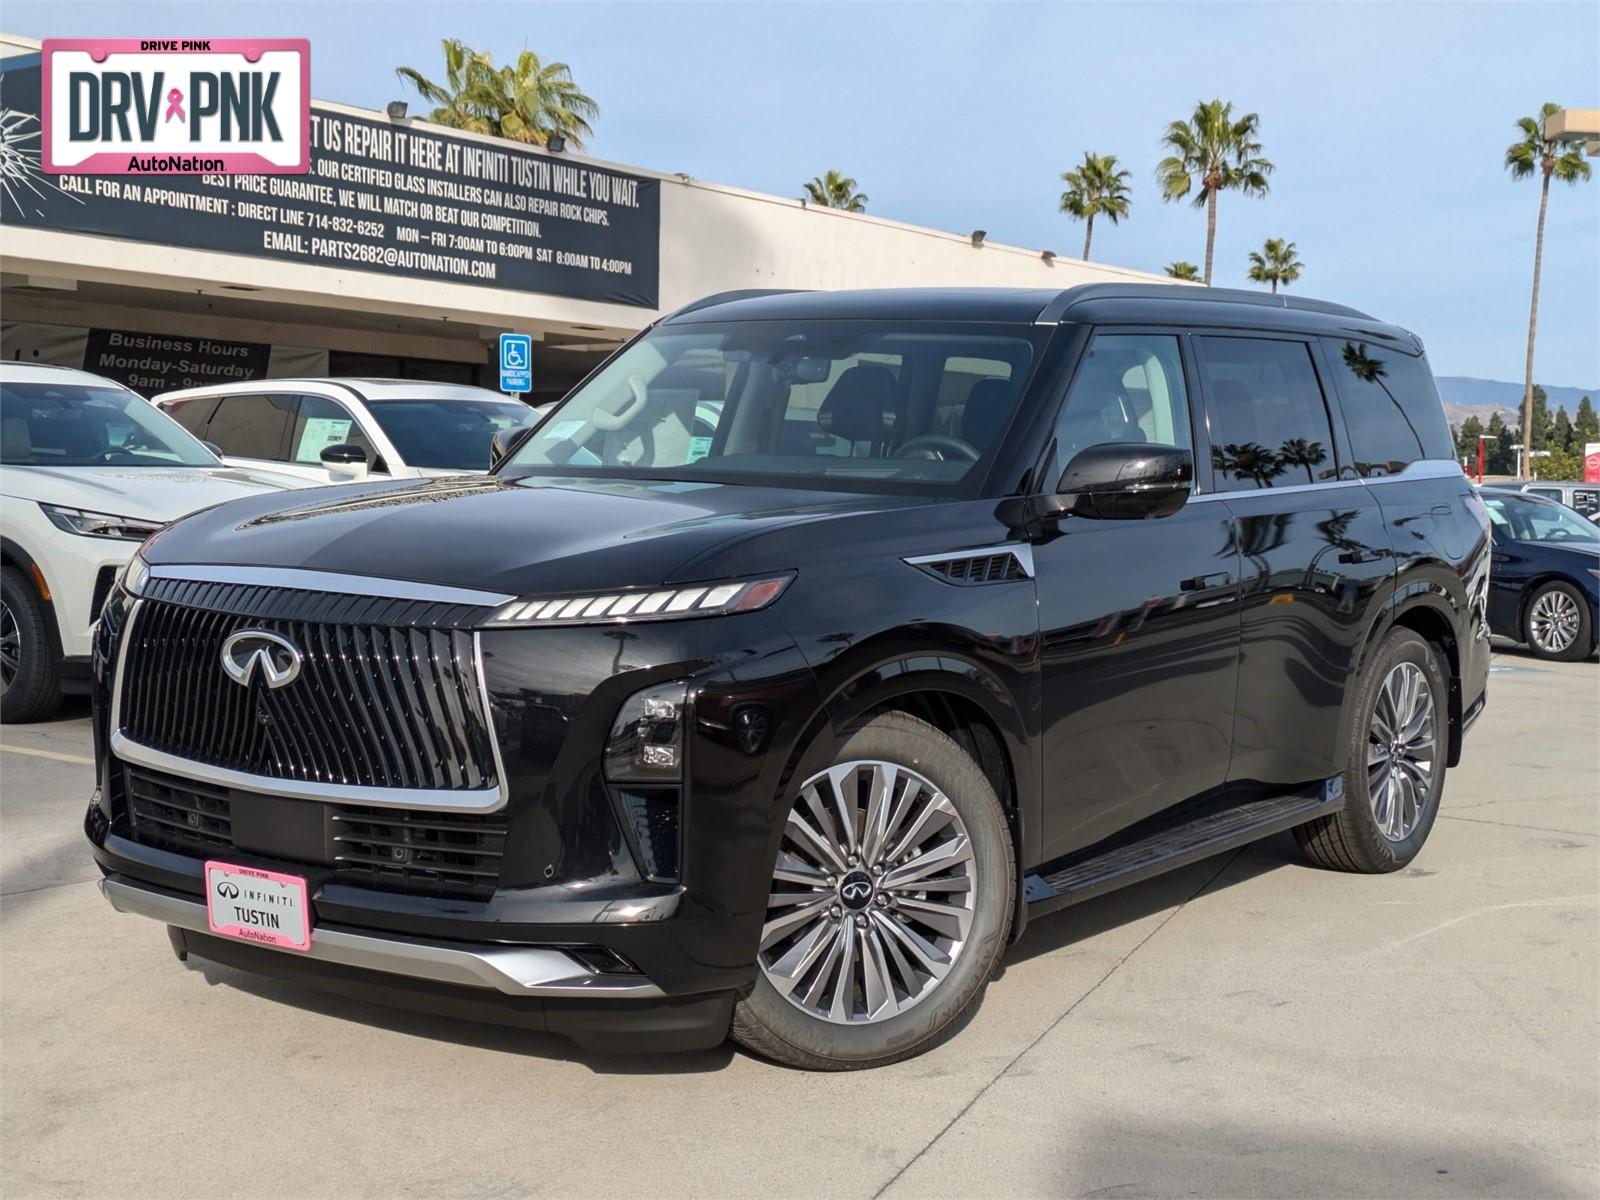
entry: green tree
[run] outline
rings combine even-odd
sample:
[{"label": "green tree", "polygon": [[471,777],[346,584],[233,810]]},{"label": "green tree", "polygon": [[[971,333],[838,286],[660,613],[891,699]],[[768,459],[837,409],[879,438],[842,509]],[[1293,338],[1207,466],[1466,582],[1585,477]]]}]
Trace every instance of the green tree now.
[{"label": "green tree", "polygon": [[1516,451],[1512,449],[1516,435],[1497,411],[1492,414],[1485,432],[1491,440],[1485,444],[1485,473],[1492,475],[1511,475],[1516,473]]},{"label": "green tree", "polygon": [[1304,264],[1296,257],[1296,244],[1277,238],[1267,238],[1261,251],[1251,251],[1249,255],[1250,267],[1247,275],[1253,281],[1270,283],[1272,295],[1276,293],[1280,284],[1286,287],[1299,279]]},{"label": "green tree", "polygon": [[1546,136],[1546,120],[1561,110],[1560,106],[1546,102],[1535,117],[1522,117],[1516,122],[1523,136],[1507,148],[1504,161],[1514,180],[1537,176],[1541,183],[1540,203],[1537,223],[1525,369],[1523,444],[1531,447],[1534,434],[1529,424],[1533,415],[1531,400],[1534,387],[1534,356],[1544,234],[1551,178],[1571,185],[1590,178],[1592,172],[1584,157],[1581,142],[1561,143]]},{"label": "green tree", "polygon": [[857,182],[854,178],[843,176],[840,172],[830,169],[827,173],[804,184],[804,189],[810,201],[820,206],[855,212],[864,212],[869,198],[857,190]]},{"label": "green tree", "polygon": [[1573,421],[1573,436],[1577,451],[1582,454],[1585,444],[1600,441],[1600,422],[1588,395],[1580,398]]},{"label": "green tree", "polygon": [[1183,280],[1196,281],[1200,280],[1200,268],[1193,264],[1183,260],[1179,260],[1167,265],[1165,269],[1167,276]]},{"label": "green tree", "polygon": [[1482,423],[1476,415],[1470,415],[1462,422],[1456,437],[1457,455],[1475,467],[1478,445],[1478,439],[1484,432]]},{"label": "green tree", "polygon": [[1216,99],[1198,102],[1189,120],[1171,122],[1161,141],[1172,153],[1157,165],[1157,178],[1164,201],[1177,201],[1194,192],[1193,205],[1207,210],[1207,229],[1203,281],[1209,286],[1213,274],[1217,197],[1223,191],[1237,191],[1249,196],[1264,197],[1269,190],[1268,177],[1275,167],[1261,155],[1258,114],[1248,113],[1235,119],[1232,103]]},{"label": "green tree", "polygon": [[1083,260],[1089,260],[1094,219],[1102,215],[1113,224],[1128,216],[1131,206],[1130,171],[1119,169],[1116,155],[1101,155],[1087,151],[1078,167],[1062,174],[1061,178],[1068,186],[1060,197],[1060,211],[1086,222]]},{"label": "green tree", "polygon": [[582,148],[599,111],[596,102],[577,87],[567,63],[544,63],[533,51],[522,50],[514,64],[496,68],[488,53],[472,49],[459,39],[446,39],[441,42],[445,69],[444,83],[435,82],[414,67],[402,66],[396,70],[397,78],[411,85],[425,101],[435,106],[427,119],[437,124],[533,144],[546,145],[551,137],[562,136],[573,148]]},{"label": "green tree", "polygon": [[1553,422],[1549,442],[1549,448],[1566,452],[1571,452],[1573,448],[1573,425],[1564,407],[1559,407]]},{"label": "green tree", "polygon": [[1523,404],[1519,403],[1513,430],[1523,430],[1525,434],[1531,428],[1532,443],[1530,447],[1534,450],[1547,450],[1552,428],[1552,424],[1548,408],[1547,394],[1541,385],[1535,385],[1533,389],[1533,406],[1531,426]]},{"label": "green tree", "polygon": [[1581,481],[1583,476],[1584,456],[1580,453],[1552,448],[1549,457],[1534,460],[1537,477],[1541,479],[1563,481]]}]

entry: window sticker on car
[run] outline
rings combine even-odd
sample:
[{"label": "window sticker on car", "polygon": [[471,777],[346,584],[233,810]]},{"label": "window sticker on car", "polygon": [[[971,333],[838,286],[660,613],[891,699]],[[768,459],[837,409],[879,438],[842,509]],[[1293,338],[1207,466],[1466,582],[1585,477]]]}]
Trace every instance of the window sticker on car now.
[{"label": "window sticker on car", "polygon": [[581,430],[584,424],[582,420],[569,420],[554,422],[548,429],[541,432],[541,440],[564,440],[570,438]]},{"label": "window sticker on car", "polygon": [[321,451],[329,446],[346,443],[353,421],[349,419],[306,417],[295,455],[296,462],[318,462]]},{"label": "window sticker on car", "polygon": [[701,460],[709,454],[713,439],[706,436],[691,437],[686,457],[686,463],[691,463]]}]

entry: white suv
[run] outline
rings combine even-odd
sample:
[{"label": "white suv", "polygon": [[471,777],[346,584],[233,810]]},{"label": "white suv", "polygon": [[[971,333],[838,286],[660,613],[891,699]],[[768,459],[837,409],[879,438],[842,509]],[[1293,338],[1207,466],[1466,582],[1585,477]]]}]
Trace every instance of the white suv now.
[{"label": "white suv", "polygon": [[291,472],[317,482],[343,482],[365,478],[368,473],[399,479],[487,472],[492,439],[496,433],[537,422],[540,410],[497,392],[469,386],[394,379],[326,378],[250,381],[176,391],[157,396],[154,402],[192,433],[214,447],[226,462]]},{"label": "white suv", "polygon": [[204,446],[133,391],[92,374],[60,367],[0,363],[0,666],[0,719],[10,722],[39,719],[53,712],[64,691],[87,691],[93,622],[112,584],[140,542],[173,519],[229,499],[276,488],[307,486],[294,476],[227,468]]}]

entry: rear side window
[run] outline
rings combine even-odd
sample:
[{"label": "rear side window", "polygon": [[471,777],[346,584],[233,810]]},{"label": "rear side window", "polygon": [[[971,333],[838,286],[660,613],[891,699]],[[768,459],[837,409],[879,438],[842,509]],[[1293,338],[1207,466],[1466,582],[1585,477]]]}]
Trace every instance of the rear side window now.
[{"label": "rear side window", "polygon": [[1328,338],[1323,341],[1331,359],[1357,471],[1367,478],[1397,474],[1411,463],[1423,459],[1454,460],[1453,442],[1426,358],[1361,341]]},{"label": "rear side window", "polygon": [[224,455],[269,460],[281,460],[284,440],[295,398],[291,396],[231,395],[223,398],[207,427],[205,438],[220,447]]},{"label": "rear side window", "polygon": [[217,397],[202,397],[178,401],[163,408],[164,411],[186,430],[198,437],[204,437],[203,430],[219,403]]},{"label": "rear side window", "polygon": [[1338,478],[1329,415],[1307,343],[1290,340],[1204,336],[1196,338],[1205,390],[1216,487],[1223,491],[1245,491],[1323,482]]}]

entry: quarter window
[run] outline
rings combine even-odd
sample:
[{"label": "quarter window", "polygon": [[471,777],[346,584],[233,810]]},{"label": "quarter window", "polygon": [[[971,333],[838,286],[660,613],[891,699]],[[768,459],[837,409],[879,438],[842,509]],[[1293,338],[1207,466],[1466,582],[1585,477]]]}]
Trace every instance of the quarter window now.
[{"label": "quarter window", "polygon": [[1192,447],[1188,400],[1178,339],[1169,335],[1135,334],[1097,334],[1074,380],[1057,430],[1057,459],[1052,483],[1081,449],[1097,444],[1123,442]]},{"label": "quarter window", "polygon": [[283,457],[283,442],[295,400],[293,396],[231,395],[223,398],[207,427],[206,438],[216,444],[228,456],[281,461]]},{"label": "quarter window", "polygon": [[1356,470],[1367,477],[1397,474],[1409,464],[1422,459],[1454,460],[1453,444],[1430,370],[1425,358],[1355,339],[1324,339],[1324,345],[1333,362]]},{"label": "quarter window", "polygon": [[1200,337],[1201,371],[1205,384],[1213,466],[1219,491],[1245,491],[1322,482],[1338,478],[1328,412],[1306,342],[1260,338]]}]

